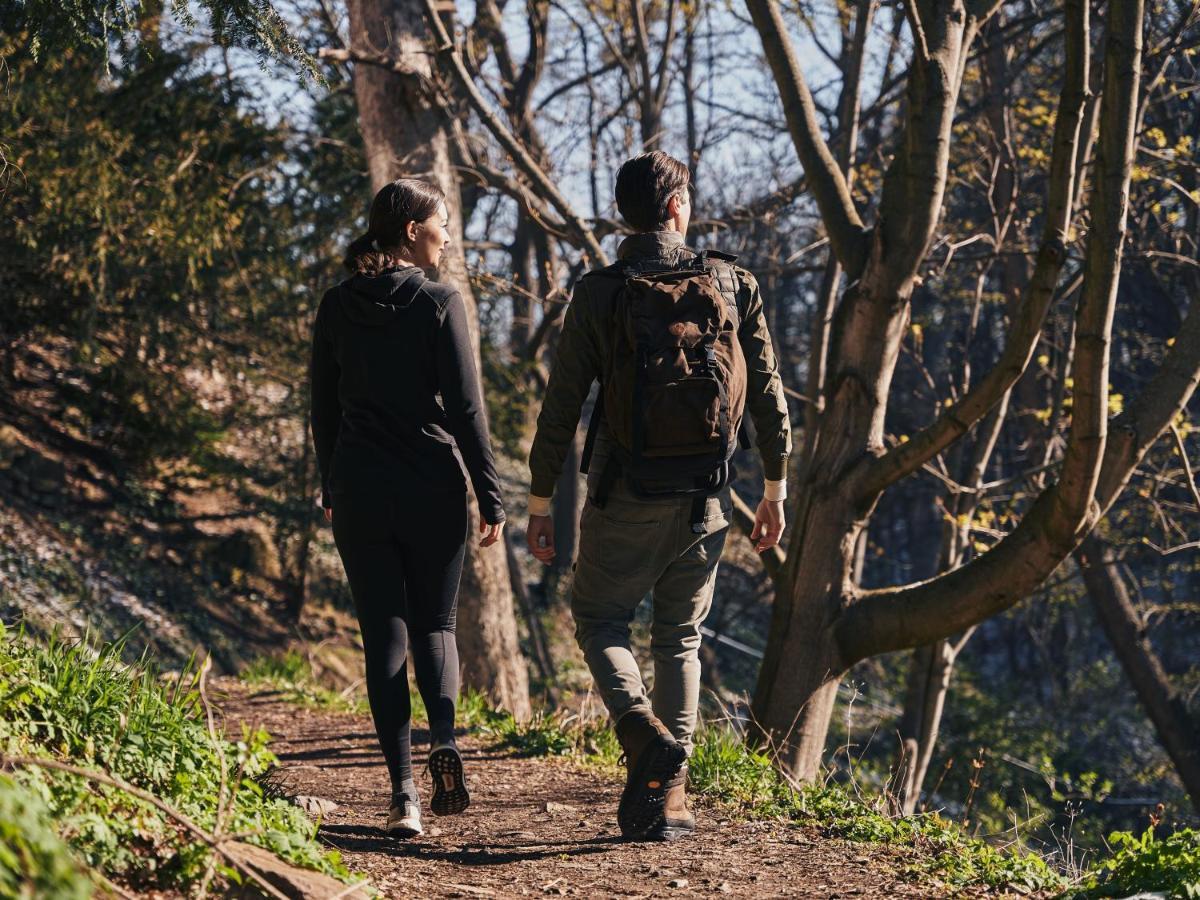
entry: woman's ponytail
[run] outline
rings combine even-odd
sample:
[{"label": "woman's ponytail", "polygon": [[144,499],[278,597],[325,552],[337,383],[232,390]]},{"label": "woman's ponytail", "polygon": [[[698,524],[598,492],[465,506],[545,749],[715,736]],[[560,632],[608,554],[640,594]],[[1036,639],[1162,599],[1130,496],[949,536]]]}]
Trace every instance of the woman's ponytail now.
[{"label": "woman's ponytail", "polygon": [[396,253],[408,247],[407,226],[410,222],[423,222],[435,214],[445,195],[437,186],[420,180],[403,178],[384,186],[374,197],[370,210],[368,231],[349,244],[343,264],[351,272],[374,277],[389,269],[405,265]]},{"label": "woman's ponytail", "polygon": [[380,250],[378,242],[369,231],[352,241],[348,248],[342,264],[353,273],[375,276],[388,269],[402,264],[393,255]]}]

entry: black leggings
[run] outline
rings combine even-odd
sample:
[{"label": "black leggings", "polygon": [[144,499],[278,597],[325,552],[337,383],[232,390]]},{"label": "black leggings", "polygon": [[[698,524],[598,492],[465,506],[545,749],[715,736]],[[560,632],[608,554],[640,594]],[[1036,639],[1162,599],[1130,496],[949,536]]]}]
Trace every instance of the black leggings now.
[{"label": "black leggings", "polygon": [[355,495],[334,496],[333,532],[352,591],[364,645],[368,694],[375,725],[394,790],[400,790],[412,781],[410,720],[411,708],[407,676],[407,658],[411,650],[417,684],[428,713],[432,743],[453,742],[455,703],[459,687],[459,663],[455,637],[457,596],[464,560],[467,523],[466,496],[454,494],[416,500],[410,497]]}]

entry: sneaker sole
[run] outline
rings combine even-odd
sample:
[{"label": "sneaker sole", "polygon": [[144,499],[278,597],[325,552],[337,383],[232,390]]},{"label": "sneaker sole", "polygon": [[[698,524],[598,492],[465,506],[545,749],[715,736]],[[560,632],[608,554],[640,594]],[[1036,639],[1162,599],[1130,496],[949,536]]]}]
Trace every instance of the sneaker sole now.
[{"label": "sneaker sole", "polygon": [[386,832],[389,837],[405,839],[422,835],[424,830],[420,827],[416,827],[401,825],[395,825],[386,829]]},{"label": "sneaker sole", "polygon": [[431,753],[428,762],[428,768],[433,780],[433,793],[430,803],[430,810],[438,816],[461,814],[469,807],[470,797],[466,786],[461,757],[457,751],[451,748],[441,748]]},{"label": "sneaker sole", "polygon": [[665,797],[668,783],[677,776],[687,761],[687,751],[679,744],[660,739],[655,749],[647,751],[647,756],[637,772],[631,773],[622,797],[618,813],[618,823],[623,836],[630,840],[646,840],[652,832],[659,832],[667,828],[664,817]]}]

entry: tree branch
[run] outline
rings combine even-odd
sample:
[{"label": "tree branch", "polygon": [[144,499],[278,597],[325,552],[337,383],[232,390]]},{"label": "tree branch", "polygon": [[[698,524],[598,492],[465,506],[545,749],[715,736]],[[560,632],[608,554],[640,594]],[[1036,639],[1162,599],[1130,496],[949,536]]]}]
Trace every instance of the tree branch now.
[{"label": "tree branch", "polygon": [[1184,409],[1200,383],[1200,278],[1194,278],[1188,318],[1183,323],[1161,367],[1132,404],[1127,404],[1125,411],[1113,421],[1096,492],[1096,498],[1102,510],[1108,510],[1123,490],[1145,454]]},{"label": "tree branch", "polygon": [[525,147],[490,109],[464,65],[461,54],[447,32],[438,12],[434,0],[424,0],[426,18],[437,43],[436,58],[446,63],[452,76],[487,129],[511,156],[516,166],[545,200],[557,210],[594,262],[600,265],[608,265],[608,259],[591,229],[584,223],[549,177],[533,158]]},{"label": "tree branch", "polygon": [[958,440],[993,408],[1022,375],[1035,352],[1066,256],[1066,245],[1071,223],[1080,125],[1089,90],[1088,0],[1066,0],[1066,70],[1054,132],[1046,219],[1035,269],[1022,304],[1011,327],[1003,353],[986,375],[968,392],[946,410],[927,428],[868,464],[860,484],[860,496],[872,496],[919,469],[926,462]]},{"label": "tree branch", "polygon": [[1169,427],[1179,456],[1181,461],[1187,486],[1195,503],[1197,512],[1200,512],[1200,489],[1197,485],[1190,462],[1188,458],[1183,436],[1178,426],[1172,421]]},{"label": "tree branch", "polygon": [[[1061,563],[1096,522],[1105,504],[1102,461],[1108,464],[1106,442],[1108,337],[1121,261],[1120,254],[1133,150],[1133,130],[1140,71],[1143,0],[1112,0],[1110,10],[1101,129],[1102,153],[1098,163],[1099,175],[1092,199],[1093,229],[1085,261],[1088,277],[1077,313],[1080,331],[1087,331],[1086,345],[1079,350],[1077,383],[1086,382],[1076,393],[1074,418],[1061,479],[1039,495],[1016,528],[988,552],[961,567],[924,582],[889,589],[862,591],[834,625],[842,661],[847,666],[865,657],[940,640],[1012,606],[1036,589]],[[1170,355],[1148,389],[1147,405],[1153,404],[1153,415],[1144,425],[1161,433],[1194,390],[1200,367],[1200,341],[1195,341],[1200,308],[1198,300]],[[1121,456],[1128,469],[1121,474],[1125,481],[1140,457]]]},{"label": "tree branch", "polygon": [[776,0],[746,0],[780,93],[792,139],[839,261],[853,280],[861,274],[868,254],[868,238],[844,177],[820,132],[813,99],[784,26]]},{"label": "tree branch", "polygon": [[365,51],[339,48],[320,48],[317,53],[318,58],[338,62],[351,62],[379,67],[398,75],[416,80],[424,94],[431,96],[435,95],[434,86],[426,74],[385,54]]}]

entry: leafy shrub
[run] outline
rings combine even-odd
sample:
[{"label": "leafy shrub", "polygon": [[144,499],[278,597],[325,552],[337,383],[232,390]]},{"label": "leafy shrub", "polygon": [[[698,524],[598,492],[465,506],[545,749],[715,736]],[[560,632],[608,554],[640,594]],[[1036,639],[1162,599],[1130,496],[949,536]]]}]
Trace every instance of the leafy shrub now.
[{"label": "leafy shrub", "polygon": [[[153,794],[206,829],[214,829],[222,796],[226,805],[223,828],[273,852],[290,863],[346,879],[349,874],[335,853],[326,853],[315,840],[315,827],[300,810],[279,798],[267,798],[257,781],[277,760],[266,748],[268,736],[264,731],[245,732],[236,743],[210,734],[196,671],[185,671],[172,685],[162,681],[144,659],[133,666],[123,664],[121,642],[95,647],[86,642],[69,642],[53,636],[43,645],[0,625],[0,751],[8,755],[54,759],[117,777]],[[41,767],[18,768],[13,779],[38,797],[54,821],[60,835],[86,864],[115,875],[161,884],[187,884],[204,873],[211,851],[177,826],[167,814],[121,790],[78,776]]]},{"label": "leafy shrub", "polygon": [[1147,828],[1140,837],[1128,832],[1115,832],[1109,836],[1109,842],[1116,852],[1090,873],[1084,887],[1090,897],[1123,897],[1142,892],[1155,891],[1164,893],[1168,898],[1200,899],[1200,830],[1181,829],[1160,840],[1151,828]]},{"label": "leafy shrub", "polygon": [[19,786],[10,778],[0,776],[0,897],[13,898],[53,897],[62,900],[91,897],[92,884],[84,875],[70,850],[51,827],[49,811],[37,796]]}]

